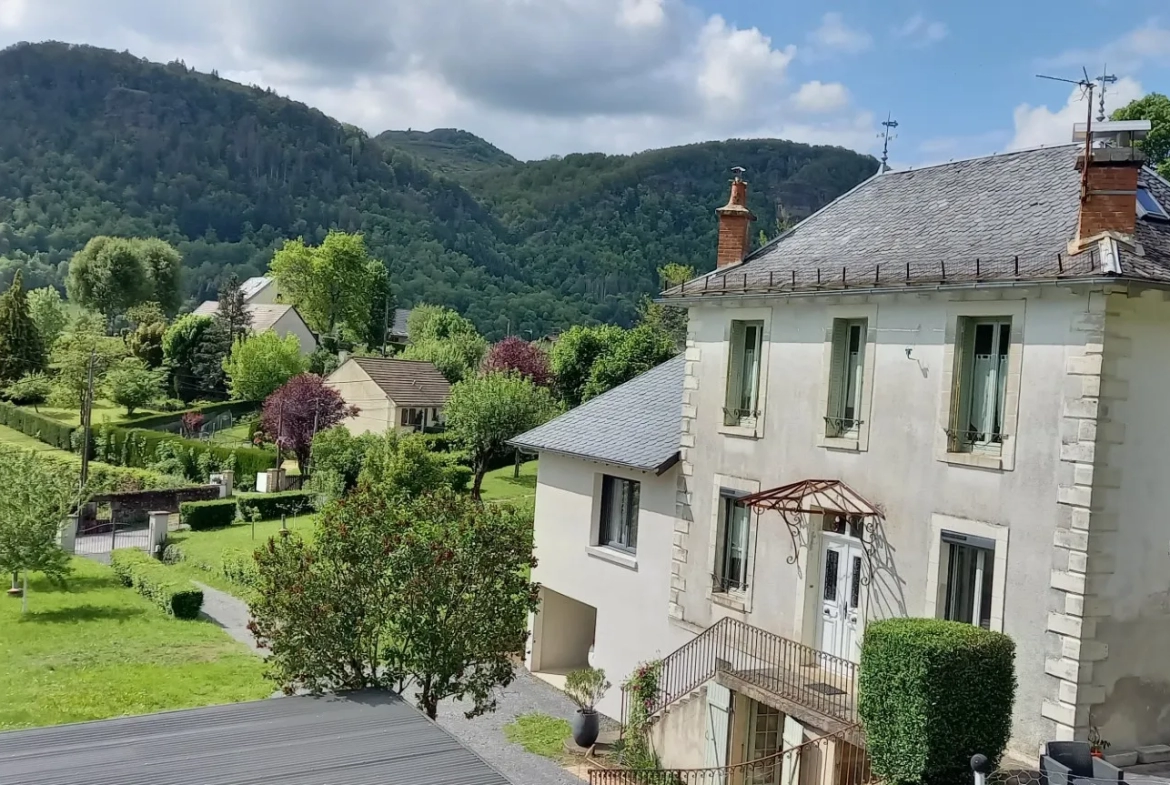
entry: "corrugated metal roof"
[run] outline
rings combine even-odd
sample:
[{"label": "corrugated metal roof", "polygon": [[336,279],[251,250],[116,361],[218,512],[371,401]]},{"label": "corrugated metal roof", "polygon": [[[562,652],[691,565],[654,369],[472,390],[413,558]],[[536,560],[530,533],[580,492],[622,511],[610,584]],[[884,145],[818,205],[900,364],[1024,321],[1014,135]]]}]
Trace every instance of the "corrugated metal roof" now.
[{"label": "corrugated metal roof", "polygon": [[428,362],[375,357],[356,357],[347,361],[357,364],[378,387],[398,406],[442,407],[450,396],[450,385],[433,364]]},{"label": "corrugated metal roof", "polygon": [[676,461],[680,448],[682,416],[681,406],[684,375],[684,358],[680,355],[548,422],[513,439],[510,443],[528,450],[550,451],[647,471],[662,472]]},{"label": "corrugated metal roof", "polygon": [[342,697],[283,697],[254,702],[28,730],[0,733],[0,782],[29,785],[324,785],[510,785],[504,776],[405,701],[390,693],[364,692]]}]

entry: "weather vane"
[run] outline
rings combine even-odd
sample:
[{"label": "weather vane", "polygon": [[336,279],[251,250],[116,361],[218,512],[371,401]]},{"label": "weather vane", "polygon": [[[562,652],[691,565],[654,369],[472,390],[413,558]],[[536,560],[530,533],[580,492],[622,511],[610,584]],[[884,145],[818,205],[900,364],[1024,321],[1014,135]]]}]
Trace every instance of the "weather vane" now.
[{"label": "weather vane", "polygon": [[881,160],[881,172],[886,172],[890,170],[888,163],[888,146],[891,139],[897,139],[897,136],[891,133],[899,125],[898,121],[892,119],[892,114],[888,113],[887,120],[880,123],[884,127],[884,131],[878,135],[883,141],[883,148]]}]

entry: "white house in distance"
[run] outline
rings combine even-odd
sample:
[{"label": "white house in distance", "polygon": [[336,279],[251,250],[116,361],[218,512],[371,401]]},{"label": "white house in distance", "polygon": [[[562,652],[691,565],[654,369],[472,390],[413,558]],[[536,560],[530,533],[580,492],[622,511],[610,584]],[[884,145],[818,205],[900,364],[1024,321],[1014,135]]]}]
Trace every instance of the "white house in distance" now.
[{"label": "white house in distance", "polygon": [[327,383],[339,392],[347,404],[358,407],[359,414],[341,422],[353,434],[382,433],[391,428],[404,431],[418,431],[442,423],[442,409],[450,395],[450,385],[432,363],[379,357],[352,357],[347,360],[328,377]]},{"label": "white house in distance", "polygon": [[[271,331],[281,338],[293,335],[298,339],[301,354],[307,356],[315,351],[318,344],[315,336],[293,305],[277,303],[270,304],[246,302],[245,308],[251,317],[251,331],[256,334]],[[212,316],[218,311],[218,301],[206,301],[194,310],[194,314]]]},{"label": "white house in distance", "polygon": [[273,278],[265,276],[247,278],[240,286],[246,303],[253,304],[275,304],[281,302],[281,298],[277,281]]},{"label": "white house in distance", "polygon": [[[1045,740],[1085,739],[1093,727],[1118,750],[1170,742],[1170,537],[1165,522],[1170,503],[1170,421],[1162,412],[1170,384],[1170,184],[1144,165],[1134,143],[1148,123],[1096,124],[1087,160],[1083,143],[878,174],[752,254],[745,182],[736,177],[728,204],[721,209],[717,270],[664,294],[664,302],[689,308],[677,467],[641,487],[635,552],[602,537],[598,524],[607,505],[601,457],[542,455],[537,491],[536,544],[544,590],[592,607],[592,616],[555,596],[533,620],[532,666],[541,669],[550,629],[588,628],[558,641],[595,639],[593,657],[618,684],[638,662],[664,654],[654,739],[666,767],[727,766],[817,744],[830,761],[865,747],[856,712],[856,665],[866,624],[890,616],[940,617],[1002,631],[1015,640],[1018,684],[1009,751],[1030,761]],[[662,515],[650,486],[679,481],[674,516]],[[585,406],[515,441],[540,449],[534,434],[554,432]],[[608,429],[612,411],[598,407],[595,421],[576,430]],[[627,422],[623,436],[638,442],[647,423]]]}]

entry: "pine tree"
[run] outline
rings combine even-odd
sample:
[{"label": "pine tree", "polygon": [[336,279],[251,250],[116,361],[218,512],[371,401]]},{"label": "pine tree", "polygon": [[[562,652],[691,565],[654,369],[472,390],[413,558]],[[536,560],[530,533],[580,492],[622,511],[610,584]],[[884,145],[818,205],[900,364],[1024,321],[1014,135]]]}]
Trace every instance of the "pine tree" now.
[{"label": "pine tree", "polygon": [[36,326],[31,317],[26,293],[23,288],[22,273],[17,269],[11,286],[0,298],[0,382],[7,383],[15,381],[27,374],[43,370],[45,364],[44,349]]},{"label": "pine tree", "polygon": [[246,300],[238,277],[235,273],[231,273],[219,290],[217,318],[221,321],[232,344],[246,336],[251,326],[251,315],[246,306]]}]

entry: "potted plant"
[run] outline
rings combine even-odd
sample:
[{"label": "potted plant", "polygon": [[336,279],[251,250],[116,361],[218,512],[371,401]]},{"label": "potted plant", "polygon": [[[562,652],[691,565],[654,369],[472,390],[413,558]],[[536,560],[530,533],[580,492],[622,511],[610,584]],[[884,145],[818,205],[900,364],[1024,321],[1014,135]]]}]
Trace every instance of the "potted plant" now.
[{"label": "potted plant", "polygon": [[1095,726],[1091,726],[1088,735],[1088,740],[1092,757],[1104,758],[1104,751],[1109,748],[1110,742],[1102,738],[1099,729]]},{"label": "potted plant", "polygon": [[596,742],[600,729],[599,716],[595,708],[611,685],[606,679],[604,670],[591,667],[574,671],[567,675],[565,690],[568,697],[579,707],[571,723],[572,736],[575,743],[581,748],[589,748]]}]

